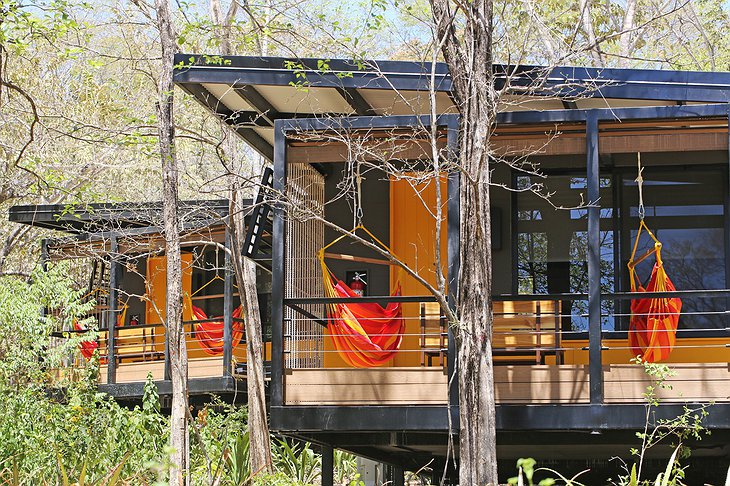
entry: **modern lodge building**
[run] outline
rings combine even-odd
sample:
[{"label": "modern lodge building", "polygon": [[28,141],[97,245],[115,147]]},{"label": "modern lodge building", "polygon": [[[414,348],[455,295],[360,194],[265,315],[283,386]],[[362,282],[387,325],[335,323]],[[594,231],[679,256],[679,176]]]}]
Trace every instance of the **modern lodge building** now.
[{"label": "modern lodge building", "polygon": [[[646,421],[645,390],[651,381],[640,365],[632,363],[637,341],[652,333],[635,331],[643,313],[632,307],[632,273],[626,265],[637,254],[636,272],[646,299],[682,299],[677,330],[662,329],[643,346],[660,351],[662,361],[675,369],[651,420],[679,416],[686,406],[712,402],[704,423],[714,433],[701,441],[693,459],[697,465],[730,458],[730,343],[728,313],[730,270],[730,191],[729,156],[730,74],[620,69],[494,67],[496,88],[505,90],[490,143],[493,156],[491,201],[494,322],[493,338],[499,454],[509,474],[517,457],[531,457],[567,468],[584,468],[627,453]],[[403,484],[403,470],[417,471],[428,464],[436,477],[454,465],[447,457],[450,431],[458,431],[458,401],[454,373],[456,351],[445,316],[423,283],[436,285],[439,264],[445,277],[450,306],[456,301],[459,267],[460,188],[465,182],[450,161],[458,149],[458,114],[450,98],[451,82],[446,66],[390,61],[364,63],[270,58],[177,55],[175,83],[227,123],[272,165],[249,217],[250,240],[252,256],[272,273],[260,275],[270,342],[270,420],[273,431],[321,444],[325,453],[323,484],[332,484],[326,469],[335,447],[393,465],[394,484]],[[244,376],[230,362],[246,362],[242,346],[233,344],[236,299],[228,267],[201,294],[194,293],[216,276],[205,263],[217,257],[202,249],[188,258],[202,262],[186,278],[186,291],[208,305],[206,315],[223,315],[224,338],[221,356],[191,355],[191,391],[230,394]],[[127,311],[146,316],[145,327],[106,326],[106,389],[121,399],[134,399],[149,368],[166,391],[164,338],[148,345],[139,332],[160,325],[148,307]],[[134,293],[145,293],[160,264],[146,259],[135,276],[109,261],[108,306],[117,305],[116,287],[136,286]],[[640,228],[640,216],[662,245],[660,258],[676,290],[650,286],[655,242]],[[122,248],[126,237],[160,244],[159,228],[117,227],[104,242]],[[225,203],[213,203],[219,219],[201,219],[191,232],[225,243]],[[392,324],[364,337],[346,326],[331,326],[335,316],[348,325],[359,319]],[[45,209],[16,209],[14,220],[41,224]],[[376,247],[387,248],[424,281],[402,273]],[[421,176],[432,168],[434,151],[445,160],[440,177]],[[371,245],[338,238],[357,225],[369,230],[357,234]],[[342,292],[341,281],[353,287],[357,280],[363,297]],[[641,205],[636,162],[640,156],[643,179]],[[195,351],[194,317],[189,315],[191,352]],[[120,344],[130,339],[129,352],[146,358],[125,357]],[[151,346],[151,359],[138,347]]]}]

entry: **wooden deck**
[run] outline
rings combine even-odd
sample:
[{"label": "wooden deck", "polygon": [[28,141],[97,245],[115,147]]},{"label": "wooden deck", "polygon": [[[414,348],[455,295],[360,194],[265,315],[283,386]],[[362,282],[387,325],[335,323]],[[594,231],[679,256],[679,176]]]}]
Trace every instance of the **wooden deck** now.
[{"label": "wooden deck", "polygon": [[[285,404],[290,405],[447,405],[447,377],[443,368],[389,368],[363,369],[341,368],[293,370],[285,375]],[[589,374],[587,365],[512,365],[495,367],[495,383],[496,401],[500,404],[580,404],[589,402]],[[678,374],[666,381],[673,388],[657,390],[662,402],[730,402],[730,365],[715,363],[686,363],[671,366]],[[639,403],[644,401],[643,394],[652,382],[639,365],[607,365],[603,367],[606,403]]]}]

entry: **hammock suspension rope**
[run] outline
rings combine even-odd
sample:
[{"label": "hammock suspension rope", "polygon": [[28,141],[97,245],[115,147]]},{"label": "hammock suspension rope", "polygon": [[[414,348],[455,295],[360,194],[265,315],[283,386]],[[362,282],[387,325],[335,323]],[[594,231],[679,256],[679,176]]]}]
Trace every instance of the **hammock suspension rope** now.
[{"label": "hammock suspension rope", "polygon": [[[630,347],[634,356],[640,356],[643,361],[656,362],[667,359],[676,343],[676,333],[682,306],[681,298],[657,297],[659,298],[640,298],[631,300],[631,316],[628,337]],[[676,288],[666,273],[661,256],[662,244],[651,231],[644,221],[645,211],[643,200],[643,171],[639,152],[638,157],[638,176],[636,180],[638,186],[639,206],[638,210],[639,227],[628,264],[631,292],[674,292]],[[643,286],[636,272],[636,266],[654,254],[655,263],[647,285]],[[636,256],[642,231],[645,231],[654,242],[654,246],[637,258]]]}]

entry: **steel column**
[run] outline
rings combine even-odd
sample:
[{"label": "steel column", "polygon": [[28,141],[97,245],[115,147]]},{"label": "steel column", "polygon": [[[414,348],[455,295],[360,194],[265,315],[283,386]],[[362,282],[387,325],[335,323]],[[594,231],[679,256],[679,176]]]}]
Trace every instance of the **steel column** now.
[{"label": "steel column", "polygon": [[321,465],[321,486],[334,486],[334,451],[332,446],[324,444],[321,447],[322,462]]},{"label": "steel column", "polygon": [[[286,213],[285,206],[280,202],[275,201],[273,205],[272,262],[272,328],[271,401],[272,406],[283,406],[284,368],[284,334],[283,330],[284,322],[284,287],[285,271],[284,262],[286,230]],[[274,174],[273,185],[274,193],[281,197],[285,194],[287,181],[286,152],[286,136],[285,125],[283,121],[277,120],[275,124],[274,157]]]},{"label": "steel column", "polygon": [[[730,281],[730,180],[727,179],[730,177],[730,104],[727,105],[728,127],[728,170],[724,186],[725,199],[724,204],[724,233],[725,271],[725,283],[724,287],[727,288]],[[730,309],[730,299],[726,300],[726,304]]]},{"label": "steel column", "polygon": [[587,192],[589,205],[588,212],[588,251],[587,255],[588,277],[589,343],[589,354],[590,400],[591,404],[601,404],[603,400],[603,383],[601,353],[601,300],[600,241],[600,193],[598,117],[594,114],[590,114],[586,122],[587,166]]},{"label": "steel column", "polygon": [[403,467],[399,465],[391,465],[391,475],[392,473],[391,482],[392,486],[405,486],[405,475]]},{"label": "steel column", "polygon": [[232,338],[233,316],[233,273],[231,268],[232,262],[230,251],[239,251],[233,248],[230,230],[226,228],[225,235],[225,246],[226,250],[224,260],[224,297],[223,314],[224,328],[223,363],[223,376],[230,376],[232,364]]},{"label": "steel column", "polygon": [[116,383],[116,333],[118,290],[119,276],[120,266],[117,260],[119,253],[118,239],[112,236],[110,244],[110,286],[109,291],[108,314],[107,361],[107,383],[112,384]]}]

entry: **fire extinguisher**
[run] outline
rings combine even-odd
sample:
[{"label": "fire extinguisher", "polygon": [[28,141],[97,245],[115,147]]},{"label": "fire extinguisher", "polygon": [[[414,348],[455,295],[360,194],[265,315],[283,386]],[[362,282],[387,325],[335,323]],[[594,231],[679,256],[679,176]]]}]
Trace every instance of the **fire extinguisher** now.
[{"label": "fire extinguisher", "polygon": [[350,288],[355,294],[359,296],[363,296],[367,283],[363,279],[364,275],[357,272],[355,272],[354,276],[350,284]]}]

